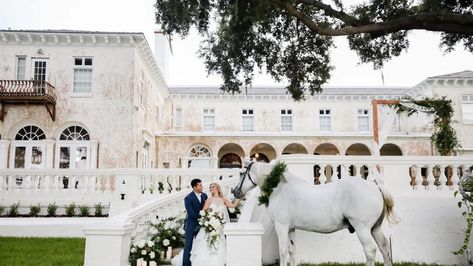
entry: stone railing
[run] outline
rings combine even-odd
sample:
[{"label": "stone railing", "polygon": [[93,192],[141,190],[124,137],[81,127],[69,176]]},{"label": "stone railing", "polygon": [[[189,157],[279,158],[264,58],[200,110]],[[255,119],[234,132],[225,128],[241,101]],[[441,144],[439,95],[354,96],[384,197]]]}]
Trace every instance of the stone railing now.
[{"label": "stone railing", "polygon": [[190,188],[190,181],[194,178],[199,178],[205,183],[239,176],[238,170],[218,169],[83,169],[79,170],[51,169],[0,169],[0,195],[1,193],[0,205],[7,206],[14,203],[20,202],[20,212],[27,212],[30,205],[37,204],[43,205],[55,202],[59,206],[69,204],[73,202],[91,206],[98,203],[107,206],[111,204],[110,208],[113,216],[142,203]]},{"label": "stone railing", "polygon": [[386,156],[382,157],[368,156],[302,156],[284,155],[279,158],[285,161],[288,165],[290,171],[302,177],[315,184],[322,184],[336,181],[347,176],[353,176],[377,181],[395,191],[418,190],[452,190],[456,188],[459,179],[465,171],[469,170],[473,165],[473,157],[469,156],[448,157],[432,156]]}]

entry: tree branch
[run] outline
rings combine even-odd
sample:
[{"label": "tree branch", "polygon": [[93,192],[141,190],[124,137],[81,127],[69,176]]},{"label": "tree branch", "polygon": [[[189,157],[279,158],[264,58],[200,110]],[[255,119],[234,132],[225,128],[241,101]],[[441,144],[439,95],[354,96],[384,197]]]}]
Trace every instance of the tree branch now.
[{"label": "tree branch", "polygon": [[360,20],[353,16],[351,16],[344,12],[333,9],[330,5],[325,4],[320,1],[314,0],[295,0],[296,5],[300,3],[310,5],[315,7],[321,10],[324,10],[326,15],[330,17],[336,18],[343,22],[347,25],[352,26],[360,26],[364,24],[360,21]]},{"label": "tree branch", "polygon": [[320,27],[319,25],[297,9],[291,2],[288,1],[270,0],[285,10],[291,15],[297,18],[313,32],[321,35],[330,36],[343,36],[364,33],[374,34],[377,37],[402,30],[412,30],[417,29],[431,31],[438,31],[448,33],[453,33],[469,35],[473,35],[473,15],[463,14],[456,14],[452,13],[444,14],[426,13],[409,16],[396,19],[386,22],[379,22],[360,26],[348,27],[340,29],[326,28]]}]

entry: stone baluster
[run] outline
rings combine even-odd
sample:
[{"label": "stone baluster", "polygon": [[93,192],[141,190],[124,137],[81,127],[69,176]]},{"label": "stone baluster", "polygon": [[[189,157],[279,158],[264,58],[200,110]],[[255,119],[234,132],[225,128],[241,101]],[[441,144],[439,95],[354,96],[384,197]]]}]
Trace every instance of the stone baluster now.
[{"label": "stone baluster", "polygon": [[362,171],[363,165],[355,164],[354,166],[353,164],[354,177],[361,178],[362,178]]},{"label": "stone baluster", "polygon": [[29,175],[25,177],[23,177],[23,182],[21,184],[21,188],[26,190],[27,192],[27,193],[31,190],[33,185],[32,184],[32,177]]},{"label": "stone baluster", "polygon": [[90,183],[91,181],[90,190],[92,191],[96,191],[97,189],[97,177],[98,176],[94,175],[92,177],[91,175],[91,179]]},{"label": "stone baluster", "polygon": [[451,187],[450,185],[449,188],[450,190],[454,190],[456,188],[460,177],[459,178],[458,172],[459,166],[457,165],[450,165],[450,166],[452,169],[452,176],[450,180],[452,183]]},{"label": "stone baluster", "polygon": [[2,191],[6,190],[6,186],[5,177],[6,176],[0,175],[0,191]]},{"label": "stone baluster", "polygon": [[445,190],[446,187],[447,177],[445,173],[446,167],[446,165],[439,165],[440,169],[440,178],[439,176],[440,185],[438,187],[439,190]]},{"label": "stone baluster", "polygon": [[320,171],[319,180],[320,184],[324,184],[327,183],[327,177],[325,173],[325,171],[326,165],[324,164],[319,164],[320,168],[319,173]]},{"label": "stone baluster", "polygon": [[422,182],[422,177],[421,170],[422,166],[420,165],[416,165],[415,172],[415,176],[412,182],[414,182],[410,185],[412,185],[414,190],[417,190],[421,184]]},{"label": "stone baluster", "polygon": [[426,172],[428,185],[427,183],[427,189],[431,190],[435,189],[435,178],[433,173],[434,169],[434,165],[426,165]]},{"label": "stone baluster", "polygon": [[49,191],[51,188],[51,179],[50,175],[45,175],[44,180],[43,190]]}]

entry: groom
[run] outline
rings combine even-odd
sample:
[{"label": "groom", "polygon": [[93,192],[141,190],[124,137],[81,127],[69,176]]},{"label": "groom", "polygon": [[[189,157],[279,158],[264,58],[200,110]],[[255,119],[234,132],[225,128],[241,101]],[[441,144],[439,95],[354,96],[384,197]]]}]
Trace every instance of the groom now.
[{"label": "groom", "polygon": [[199,213],[202,209],[206,200],[207,200],[207,195],[204,193],[202,193],[202,183],[200,179],[192,179],[191,184],[193,191],[186,196],[184,200],[185,206],[187,213],[185,224],[185,239],[183,259],[183,266],[191,266],[190,257],[190,253],[192,248],[194,237],[197,232]]}]

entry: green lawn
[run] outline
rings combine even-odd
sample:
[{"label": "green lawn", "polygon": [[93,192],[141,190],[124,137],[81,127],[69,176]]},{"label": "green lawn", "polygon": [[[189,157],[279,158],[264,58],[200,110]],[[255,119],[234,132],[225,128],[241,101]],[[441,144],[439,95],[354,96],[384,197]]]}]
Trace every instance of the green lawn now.
[{"label": "green lawn", "polygon": [[81,238],[27,238],[5,237],[0,237],[0,265],[44,266],[56,266],[83,265],[85,246],[85,239]]}]

